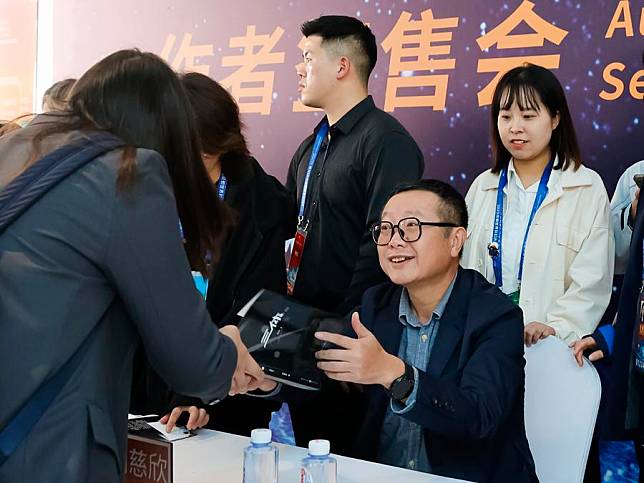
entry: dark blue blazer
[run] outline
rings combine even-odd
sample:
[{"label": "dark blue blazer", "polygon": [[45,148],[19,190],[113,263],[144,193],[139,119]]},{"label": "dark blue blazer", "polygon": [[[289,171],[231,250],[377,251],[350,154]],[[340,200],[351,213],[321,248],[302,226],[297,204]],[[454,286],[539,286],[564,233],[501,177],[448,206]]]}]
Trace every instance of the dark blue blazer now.
[{"label": "dark blue blazer", "polygon": [[602,380],[602,402],[598,419],[598,430],[601,437],[607,439],[619,439],[632,437],[627,426],[626,416],[629,405],[629,391],[638,389],[636,378],[638,374],[632,367],[634,340],[639,329],[638,302],[642,281],[643,252],[642,247],[644,236],[644,208],[639,203],[631,240],[628,262],[621,291],[614,330],[614,338],[612,351],[601,330],[597,329],[593,335],[606,356],[610,353],[610,358],[597,364]]},{"label": "dark blue blazer", "polygon": [[[524,429],[524,367],[523,320],[521,310],[477,272],[461,268],[444,313],[426,371],[419,371],[419,386],[417,400],[413,409],[402,416],[424,428],[424,437],[432,473],[477,482],[500,482],[517,483],[538,481]],[[402,288],[390,282],[369,289],[364,295],[360,311],[361,321],[373,333],[387,352],[397,355],[403,328],[399,320],[399,302]],[[378,445],[386,409],[390,400],[381,385],[365,386],[365,418],[357,438],[354,456],[378,462]]]}]

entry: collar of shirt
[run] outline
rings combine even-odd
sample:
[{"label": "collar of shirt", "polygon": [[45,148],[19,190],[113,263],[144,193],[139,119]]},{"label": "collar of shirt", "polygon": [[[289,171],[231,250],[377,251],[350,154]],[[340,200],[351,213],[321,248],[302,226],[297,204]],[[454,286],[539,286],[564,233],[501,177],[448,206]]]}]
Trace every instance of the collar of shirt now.
[{"label": "collar of shirt", "polygon": [[[525,188],[519,178],[514,165],[513,159],[511,159],[508,165],[508,183],[503,192],[507,194],[508,186],[512,183],[521,190],[527,193],[536,193],[541,180],[537,181],[530,186]],[[549,180],[547,185],[549,190],[558,182],[562,170],[558,170],[552,169]],[[554,165],[556,165],[559,157],[555,156]]]},{"label": "collar of shirt", "polygon": [[[376,108],[375,104],[371,95],[369,95],[350,110],[339,120],[331,127],[331,130],[337,130],[347,135],[359,121],[369,112]],[[314,129],[315,135],[326,120],[326,115]]]},{"label": "collar of shirt", "polygon": [[[401,295],[399,306],[399,319],[401,323],[404,326],[410,325],[414,327],[421,327],[422,325],[411,305],[408,292],[406,288],[403,288]],[[453,289],[457,275],[456,275],[445,292],[433,311],[432,318],[439,319],[441,318]]]}]

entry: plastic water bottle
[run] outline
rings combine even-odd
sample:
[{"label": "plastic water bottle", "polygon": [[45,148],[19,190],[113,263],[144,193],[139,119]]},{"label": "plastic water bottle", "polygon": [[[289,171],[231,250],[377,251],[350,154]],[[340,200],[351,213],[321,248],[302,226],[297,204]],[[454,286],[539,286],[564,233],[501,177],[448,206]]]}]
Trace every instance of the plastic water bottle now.
[{"label": "plastic water bottle", "polygon": [[337,477],[337,463],[336,459],[329,456],[330,450],[330,442],[327,440],[318,440],[310,440],[308,447],[308,456],[303,459],[300,474],[300,483],[336,483]]},{"label": "plastic water bottle", "polygon": [[254,429],[251,433],[251,444],[244,451],[243,479],[243,483],[278,483],[278,448],[271,444],[271,440],[272,434],[270,429]]}]

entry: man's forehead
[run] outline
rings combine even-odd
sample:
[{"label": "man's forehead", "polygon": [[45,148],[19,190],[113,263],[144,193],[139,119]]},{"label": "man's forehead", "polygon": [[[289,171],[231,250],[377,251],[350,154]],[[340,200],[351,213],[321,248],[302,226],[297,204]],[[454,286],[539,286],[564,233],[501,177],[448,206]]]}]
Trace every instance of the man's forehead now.
[{"label": "man's forehead", "polygon": [[318,49],[321,45],[322,41],[322,37],[314,34],[307,37],[303,37],[299,45],[301,49],[305,51],[308,50],[313,50]]},{"label": "man's forehead", "polygon": [[382,214],[382,218],[386,218],[392,216],[404,217],[409,216],[418,217],[422,217],[426,215],[428,210],[414,209],[405,209],[401,210],[393,208],[389,210],[385,209]]},{"label": "man's forehead", "polygon": [[400,193],[393,196],[385,205],[382,216],[394,215],[403,216],[427,216],[434,215],[440,202],[440,198],[432,192],[421,190],[414,190]]}]

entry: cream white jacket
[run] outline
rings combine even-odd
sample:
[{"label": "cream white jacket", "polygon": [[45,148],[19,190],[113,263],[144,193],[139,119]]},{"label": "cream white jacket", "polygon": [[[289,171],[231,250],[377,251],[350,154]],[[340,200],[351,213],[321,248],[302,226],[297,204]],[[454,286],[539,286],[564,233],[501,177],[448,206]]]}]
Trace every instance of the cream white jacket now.
[{"label": "cream white jacket", "polygon": [[[546,198],[536,214],[527,240],[519,305],[523,311],[525,324],[537,320],[554,328],[557,336],[568,343],[593,332],[604,313],[611,295],[614,266],[614,240],[611,225],[609,201],[603,182],[597,173],[581,165],[577,172],[570,168],[562,172],[554,184],[550,187]],[[499,176],[488,170],[479,175],[471,186],[466,197],[469,216],[468,238],[465,244],[461,265],[481,272],[493,284],[495,280],[492,263],[487,247],[492,238]]]}]

